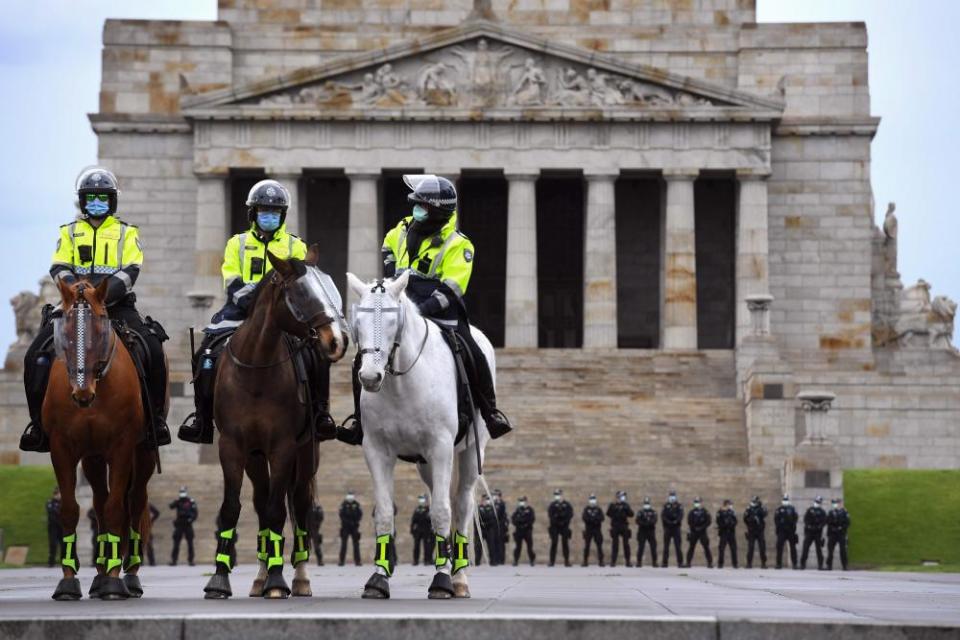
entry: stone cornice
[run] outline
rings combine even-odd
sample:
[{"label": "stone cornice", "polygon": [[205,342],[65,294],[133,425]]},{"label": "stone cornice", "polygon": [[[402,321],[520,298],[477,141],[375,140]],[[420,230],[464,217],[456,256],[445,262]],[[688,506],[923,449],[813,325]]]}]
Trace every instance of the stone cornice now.
[{"label": "stone cornice", "polygon": [[829,135],[852,135],[873,137],[878,130],[881,118],[870,116],[860,116],[858,117],[784,117],[774,126],[774,135],[824,136]]},{"label": "stone cornice", "polygon": [[101,113],[92,113],[88,115],[93,131],[98,134],[105,133],[189,133],[193,130],[191,124],[185,117],[178,115],[168,116],[153,114]]}]

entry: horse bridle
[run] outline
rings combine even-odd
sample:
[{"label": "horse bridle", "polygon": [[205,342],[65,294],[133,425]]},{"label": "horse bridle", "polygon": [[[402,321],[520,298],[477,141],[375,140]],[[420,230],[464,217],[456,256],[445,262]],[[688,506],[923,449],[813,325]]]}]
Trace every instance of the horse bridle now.
[{"label": "horse bridle", "polygon": [[[423,352],[429,332],[426,318],[423,319],[425,327],[424,337],[414,361],[405,369],[401,371],[396,369],[395,365],[396,355],[401,343],[405,328],[406,314],[404,304],[398,301],[397,307],[384,309],[383,302],[387,294],[383,279],[376,281],[370,292],[376,294],[375,302],[373,307],[361,307],[356,304],[352,305],[351,313],[352,321],[350,328],[352,338],[357,345],[359,355],[372,354],[377,361],[382,360],[384,353],[383,344],[383,313],[398,313],[398,326],[389,352],[384,370],[389,375],[397,377],[407,374],[418,362]],[[374,348],[361,348],[358,333],[358,317],[359,313],[374,313]]]},{"label": "horse bridle", "polygon": [[[83,296],[85,286],[81,285],[78,289],[79,299],[70,310],[76,310],[76,344],[75,348],[76,362],[76,383],[79,388],[85,387],[87,374],[86,357],[86,316],[85,312],[89,312],[92,318],[92,306]],[[98,360],[93,366],[94,380],[98,382],[109,372],[116,353],[118,337],[111,326],[109,340],[111,340],[111,346],[106,360]]]}]

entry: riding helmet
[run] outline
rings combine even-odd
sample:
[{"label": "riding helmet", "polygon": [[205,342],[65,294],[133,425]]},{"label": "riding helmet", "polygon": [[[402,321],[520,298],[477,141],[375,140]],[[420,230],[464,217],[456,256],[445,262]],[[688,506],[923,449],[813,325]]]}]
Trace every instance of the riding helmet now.
[{"label": "riding helmet", "polygon": [[118,180],[110,170],[100,166],[91,166],[82,170],[75,181],[75,190],[81,212],[85,212],[85,195],[90,194],[107,194],[109,205],[108,215],[115,215],[117,208],[117,199],[120,193]]},{"label": "riding helmet", "polygon": [[456,188],[450,180],[442,177],[430,174],[407,174],[402,176],[404,182],[412,191],[408,196],[408,201],[413,204],[424,204],[431,214],[435,212],[447,218],[457,209],[457,195]]},{"label": "riding helmet", "polygon": [[284,223],[291,199],[289,191],[278,180],[266,179],[255,184],[250,190],[245,204],[248,208],[248,220],[252,223],[256,218],[257,211],[261,208],[279,210],[281,217],[280,225]]}]

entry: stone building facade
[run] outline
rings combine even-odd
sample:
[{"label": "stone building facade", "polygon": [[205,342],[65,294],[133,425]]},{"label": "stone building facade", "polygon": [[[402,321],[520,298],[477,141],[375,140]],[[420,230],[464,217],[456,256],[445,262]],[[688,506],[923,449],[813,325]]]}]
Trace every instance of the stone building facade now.
[{"label": "stone building facade", "polygon": [[[517,435],[491,446],[490,482],[544,505],[555,484],[575,497],[625,488],[661,496],[671,487],[718,500],[791,491],[800,496],[842,492],[842,469],[857,467],[958,468],[960,458],[960,359],[950,343],[955,304],[931,295],[925,282],[904,291],[896,267],[896,218],[892,208],[881,231],[873,223],[869,146],[880,122],[870,111],[866,29],[862,23],[757,24],[752,0],[222,0],[217,22],[106,21],[103,33],[103,73],[99,111],[89,116],[99,141],[99,161],[115,170],[122,183],[121,216],[140,227],[148,262],[137,286],[141,308],[163,320],[172,336],[174,421],[191,407],[186,328],[203,325],[222,300],[219,270],[225,240],[244,225],[243,198],[251,183],[267,175],[287,183],[295,197],[287,226],[323,249],[324,267],[342,283],[346,270],[368,279],[380,274],[379,243],[385,230],[406,212],[400,174],[428,170],[458,181],[462,226],[477,246],[477,268],[467,299],[474,318],[499,348],[501,403],[518,422]],[[5,461],[39,462],[14,451],[24,415],[14,356],[4,373],[0,454]],[[361,456],[339,448],[321,472],[319,494],[331,508],[338,492],[367,485]],[[166,487],[184,477],[216,484],[215,450],[177,444],[170,448]],[[335,367],[334,409],[340,419],[349,412],[348,366]],[[413,472],[397,480],[404,500],[420,492]]]}]

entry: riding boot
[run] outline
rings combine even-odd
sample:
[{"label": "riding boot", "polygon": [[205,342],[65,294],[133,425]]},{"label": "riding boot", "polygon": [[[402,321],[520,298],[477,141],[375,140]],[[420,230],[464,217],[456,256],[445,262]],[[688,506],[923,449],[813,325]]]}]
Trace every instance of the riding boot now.
[{"label": "riding boot", "polygon": [[[24,361],[24,384],[30,418],[30,422],[21,436],[19,447],[22,451],[45,452],[50,452],[48,437],[41,427],[41,412],[50,370],[54,357],[52,353],[39,352],[31,347],[25,356]],[[35,345],[48,337],[52,331],[52,327],[44,332],[45,326],[35,340]]]},{"label": "riding boot", "polygon": [[508,419],[496,406],[496,393],[489,365],[485,356],[471,336],[466,341],[470,349],[474,366],[475,380],[474,388],[478,393],[478,403],[489,433],[492,439],[496,439],[510,432],[512,427]]},{"label": "riding boot", "polygon": [[313,355],[316,364],[312,369],[312,382],[311,387],[314,391],[316,400],[314,415],[314,433],[317,441],[323,441],[335,439],[337,434],[337,426],[329,412],[329,362],[318,362],[318,356]]},{"label": "riding boot", "polygon": [[[358,353],[354,360],[352,371],[352,387],[354,403],[354,413],[345,420],[344,424],[336,427],[336,439],[350,445],[361,445],[363,438],[362,426],[360,416],[360,400],[361,388],[358,375],[361,364],[361,355]],[[344,426],[347,422],[351,422],[350,426]]]},{"label": "riding boot", "polygon": [[213,412],[213,393],[216,371],[216,358],[205,345],[208,339],[206,337],[198,352],[199,362],[194,368],[197,372],[194,384],[194,392],[195,412],[188,415],[179,429],[178,438],[183,441],[200,444],[209,444],[213,442],[214,429]]}]

